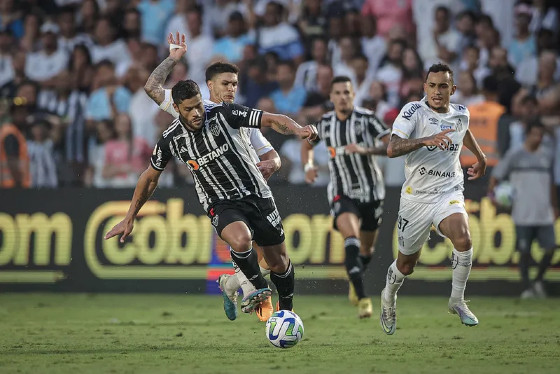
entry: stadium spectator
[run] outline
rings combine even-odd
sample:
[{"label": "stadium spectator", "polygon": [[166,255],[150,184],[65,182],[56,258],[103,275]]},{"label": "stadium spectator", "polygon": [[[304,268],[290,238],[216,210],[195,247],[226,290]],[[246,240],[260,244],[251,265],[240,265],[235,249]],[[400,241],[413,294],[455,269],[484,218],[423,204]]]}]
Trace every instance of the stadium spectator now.
[{"label": "stadium spectator", "polygon": [[92,85],[92,92],[88,99],[86,110],[86,119],[89,121],[95,120],[96,121],[114,118],[119,113],[124,113],[128,112],[131,94],[128,89],[118,84],[113,64],[109,60],[104,60],[96,65],[96,70],[94,79]]},{"label": "stadium spectator", "polygon": [[127,114],[121,113],[116,116],[114,124],[116,138],[106,141],[104,152],[104,161],[102,175],[109,187],[133,187],[151,155],[152,150],[144,138],[134,135],[132,125],[130,118]]},{"label": "stadium spectator", "polygon": [[[142,24],[141,22],[142,16],[140,12],[137,8],[130,7],[125,10],[123,18],[122,33],[125,40],[131,39],[132,38],[136,39],[140,39],[142,35]],[[159,39],[155,44],[159,44]]]},{"label": "stadium spectator", "polygon": [[190,38],[188,41],[188,46],[189,52],[186,57],[189,67],[189,71],[190,79],[194,80],[200,87],[205,87],[205,70],[212,57],[212,53],[214,42],[212,35],[203,33],[202,24],[202,10],[200,6],[195,6],[188,9],[186,14],[187,20],[187,25],[189,30]]},{"label": "stadium spectator", "polygon": [[515,6],[515,27],[516,31],[514,36],[509,44],[507,48],[510,62],[516,67],[526,58],[535,55],[536,51],[536,42],[534,34],[531,33],[529,27],[533,11],[531,7],[523,2]]},{"label": "stadium spectator", "polygon": [[56,87],[60,79],[59,75],[67,68],[69,55],[61,48],[59,48],[57,39],[59,32],[59,28],[55,23],[47,22],[41,26],[41,35],[42,47],[36,52],[28,53],[26,60],[25,71],[26,77],[40,83],[43,89],[40,94],[38,100],[39,107],[45,107],[47,103],[55,93],[53,91]]},{"label": "stadium spectator", "polygon": [[14,102],[10,104],[11,114],[14,120],[12,124],[4,119],[0,124],[0,188],[29,188],[31,185],[29,166],[29,158],[25,136],[26,126],[25,122],[17,122],[16,111],[20,111],[21,107],[25,106],[21,98],[14,98]]},{"label": "stadium spectator", "polygon": [[155,123],[155,116],[158,111],[158,107],[149,97],[144,90],[144,86],[149,76],[149,71],[141,68],[130,68],[125,79],[127,86],[132,94],[128,114],[132,123],[132,132],[136,137],[141,138],[152,148],[158,139],[158,130]]},{"label": "stadium spectator", "polygon": [[554,35],[558,36],[560,18],[558,9],[553,7],[553,1],[549,0],[533,0],[532,9],[533,10],[530,27],[531,32],[535,34],[539,32],[540,30],[545,29],[552,31]]},{"label": "stadium spectator", "polygon": [[[513,199],[513,206],[512,217],[515,224],[516,238],[516,247],[520,254],[519,266],[520,270],[523,290],[520,298],[546,297],[546,292],[543,282],[544,274],[550,265],[556,246],[554,229],[553,225],[559,214],[554,181],[552,171],[554,154],[551,149],[542,145],[545,128],[539,121],[529,123],[525,130],[526,137],[522,147],[510,149],[493,171],[487,191],[495,204],[493,192],[499,181],[509,179],[518,198]],[[529,273],[532,258],[531,253],[532,244],[536,239],[544,250],[544,254],[538,266],[538,272],[533,282],[530,282]]]},{"label": "stadium spectator", "polygon": [[65,7],[60,10],[57,16],[57,24],[60,31],[58,39],[58,47],[65,51],[69,56],[76,46],[80,44],[85,45],[89,49],[94,45],[90,35],[82,32],[78,32],[76,22],[75,12],[73,7]]},{"label": "stadium spectator", "polygon": [[301,6],[301,13],[297,21],[297,25],[304,38],[306,50],[312,50],[313,48],[312,41],[324,37],[327,25],[327,19],[323,0],[303,0]]},{"label": "stadium spectator", "polygon": [[406,0],[395,2],[391,0],[365,0],[361,11],[363,15],[371,15],[375,17],[377,21],[377,32],[386,39],[390,30],[394,25],[398,25],[404,28],[408,34],[414,37],[416,31],[414,26],[413,17],[413,0]]},{"label": "stadium spectator", "polygon": [[[484,97],[484,101],[475,104],[468,107],[470,114],[470,130],[473,135],[479,142],[482,150],[487,158],[487,162],[488,167],[492,167],[496,165],[499,159],[497,139],[498,133],[498,120],[505,111],[505,107],[498,103],[498,81],[494,76],[489,76],[484,79],[482,93]],[[468,150],[464,148],[461,151],[460,163],[465,168],[470,168],[476,161],[476,157]],[[486,183],[488,179],[484,178],[481,183]]]},{"label": "stadium spectator", "polygon": [[23,23],[21,12],[16,8],[14,0],[5,0],[0,3],[0,29],[8,30],[18,39],[22,37],[24,33],[24,21]]},{"label": "stadium spectator", "polygon": [[274,91],[270,94],[270,98],[274,101],[274,105],[279,112],[285,114],[290,114],[295,115],[302,107],[306,97],[306,92],[304,87],[295,82],[295,73],[293,63],[290,61],[282,61],[278,64],[277,71],[277,75],[278,89]]},{"label": "stadium spectator", "polygon": [[464,49],[459,67],[459,71],[466,71],[472,74],[476,81],[477,86],[481,88],[483,79],[491,73],[490,69],[487,66],[480,63],[480,49],[475,45],[470,45]]},{"label": "stadium spectator", "polygon": [[31,139],[27,141],[27,146],[31,180],[31,188],[56,188],[58,184],[57,171],[56,163],[54,157],[54,143],[50,137],[51,125],[47,120],[40,119],[34,122],[31,126]]},{"label": "stadium spectator", "polygon": [[460,37],[458,45],[457,50],[462,52],[467,47],[471,45],[475,45],[476,41],[476,31],[475,33],[476,16],[471,10],[465,10],[459,13],[458,13],[455,19],[455,26],[456,30],[460,33]]},{"label": "stadium spectator", "polygon": [[[246,5],[242,2],[230,0],[216,0],[212,2],[206,2],[204,9],[203,24],[207,24],[209,30],[211,35],[218,39],[223,37],[230,32],[228,30],[230,26],[231,17],[234,13],[238,13],[244,21],[244,14],[247,12]],[[235,16],[235,18],[239,18],[239,16]]]},{"label": "stadium spectator", "polygon": [[117,31],[111,19],[107,16],[103,16],[98,19],[95,24],[94,43],[93,47],[90,49],[92,57],[92,61],[96,64],[104,60],[111,61],[115,67],[116,76],[120,77],[123,76],[131,63],[131,57],[125,41],[121,38],[117,37]]},{"label": "stadium spectator", "polygon": [[340,52],[337,59],[330,60],[332,65],[335,76],[340,75],[349,76],[354,84],[356,84],[356,79],[355,74],[352,68],[352,62],[353,58],[359,54],[361,46],[358,39],[350,36],[343,36],[340,40],[338,45]]},{"label": "stadium spectator", "polygon": [[450,65],[454,65],[458,56],[461,34],[451,27],[451,13],[448,7],[442,6],[438,6],[434,12],[434,28],[431,35],[418,40],[418,51],[426,67],[430,66],[434,63],[441,61]]},{"label": "stadium spectator", "polygon": [[458,103],[462,103],[467,107],[484,101],[484,96],[480,94],[478,89],[477,84],[471,72],[467,71],[462,71],[458,74],[457,81],[457,88],[456,92],[452,98],[452,101]]},{"label": "stadium spectator", "polygon": [[105,188],[109,186],[109,182],[103,177],[103,172],[105,160],[105,147],[107,142],[115,138],[115,132],[113,122],[110,120],[103,120],[95,122],[95,135],[94,140],[90,144],[88,148],[88,159],[89,163],[84,178],[84,185],[88,187]]},{"label": "stadium spectator", "polygon": [[217,39],[213,47],[213,56],[223,56],[228,61],[236,63],[242,59],[245,46],[251,43],[250,39],[247,33],[245,20],[241,12],[236,11],[231,13],[227,22],[228,26],[223,36]]},{"label": "stadium spectator", "polygon": [[278,89],[278,83],[275,81],[270,81],[267,77],[266,70],[267,72],[267,65],[265,59],[261,57],[249,61],[245,70],[241,70],[241,84],[240,84],[242,96],[244,97],[244,103],[249,106],[256,105],[261,98],[269,96],[273,92]]},{"label": "stadium spectator", "polygon": [[296,64],[301,62],[304,57],[304,49],[297,30],[290,24],[282,20],[282,15],[284,11],[283,5],[276,1],[271,1],[266,4],[265,13],[262,18],[262,26],[257,26],[251,35],[252,39],[259,48],[259,53],[264,54],[271,52],[276,53],[281,60],[292,60]]},{"label": "stadium spectator", "polygon": [[380,67],[375,76],[375,80],[382,82],[385,85],[387,94],[387,100],[390,105],[394,107],[398,106],[400,101],[399,91],[402,75],[402,67],[403,53],[406,46],[406,42],[400,39],[396,39],[388,42],[387,53],[380,64]]},{"label": "stadium spectator", "polygon": [[373,81],[373,76],[369,67],[368,60],[366,56],[362,54],[358,54],[352,58],[351,62],[351,66],[353,75],[355,82],[355,93],[354,104],[358,106],[362,106],[362,101],[369,96],[369,91],[371,84]]},{"label": "stadium spectator", "polygon": [[327,63],[328,46],[326,40],[318,37],[312,40],[310,44],[311,46],[311,60],[303,62],[297,67],[295,82],[301,85],[309,92],[318,91],[317,80],[318,69],[319,65]]},{"label": "stadium spectator", "polygon": [[166,25],[173,13],[175,4],[173,0],[134,0],[137,4],[137,8],[141,15],[141,30],[142,40],[156,45],[160,44],[165,37]]},{"label": "stadium spectator", "polygon": [[367,56],[369,68],[372,75],[375,75],[381,61],[386,52],[386,39],[377,33],[377,22],[376,18],[370,15],[362,15],[360,20],[361,36],[361,45],[363,53]]}]

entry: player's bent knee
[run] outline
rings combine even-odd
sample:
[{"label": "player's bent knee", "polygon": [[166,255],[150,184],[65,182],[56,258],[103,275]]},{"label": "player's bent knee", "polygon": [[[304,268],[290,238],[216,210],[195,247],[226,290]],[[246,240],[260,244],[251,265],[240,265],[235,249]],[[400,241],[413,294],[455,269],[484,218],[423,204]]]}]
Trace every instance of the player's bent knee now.
[{"label": "player's bent knee", "polygon": [[460,252],[467,251],[472,248],[472,241],[470,235],[464,235],[454,240],[454,247]]},{"label": "player's bent knee", "polygon": [[287,255],[288,254],[275,254],[275,255],[267,257],[267,262],[269,267],[272,272],[279,273],[283,273],[287,270],[289,263],[289,259]]},{"label": "player's bent knee", "polygon": [[229,245],[231,246],[234,251],[239,252],[245,252],[251,249],[252,247],[252,240],[250,236],[245,234],[246,233],[239,233],[239,234],[227,239]]}]

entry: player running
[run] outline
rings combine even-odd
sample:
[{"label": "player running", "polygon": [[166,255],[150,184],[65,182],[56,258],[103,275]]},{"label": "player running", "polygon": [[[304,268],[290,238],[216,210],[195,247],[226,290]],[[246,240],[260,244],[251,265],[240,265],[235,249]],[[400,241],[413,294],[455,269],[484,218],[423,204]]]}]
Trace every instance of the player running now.
[{"label": "player running", "polygon": [[393,126],[391,139],[387,151],[389,157],[406,156],[406,180],[402,188],[397,227],[399,252],[396,260],[389,266],[385,287],[381,294],[381,326],[386,334],[394,334],[396,327],[396,295],[406,276],[412,273],[420,254],[421,248],[428,238],[432,224],[440,236],[449,237],[454,247],[452,254],[452,290],[448,305],[449,311],[458,315],[462,323],[468,326],[478,325],[478,319],[469,309],[464,300],[464,292],[472,264],[473,252],[463,194],[463,175],[459,160],[460,151],[463,145],[473,152],[478,161],[468,169],[469,181],[485,175],[486,158],[469,129],[469,112],[464,105],[450,104],[450,97],[456,90],[453,80],[453,71],[445,64],[435,64],[430,67],[423,87],[427,96],[420,101],[411,102],[403,107]]},{"label": "player running", "polygon": [[[185,35],[177,33],[175,40],[172,33],[167,36],[170,47],[170,55],[152,73],[145,86],[145,91],[162,109],[173,116],[179,117],[172,104],[171,90],[162,88],[166,79],[174,67],[181,59],[187,50]],[[237,92],[238,84],[238,75],[239,69],[235,65],[222,62],[218,62],[210,65],[206,70],[206,80],[211,102],[218,104],[223,102],[233,103]],[[237,318],[237,291],[241,286],[244,296],[241,305],[242,311],[249,313],[252,309],[248,304],[252,294],[257,291],[234,263],[235,274],[231,277],[228,273],[220,275],[218,282],[224,299],[224,310],[228,319],[233,320]],[[281,162],[278,154],[258,129],[252,128],[241,129],[246,132],[251,146],[250,153],[262,174],[267,181],[272,174],[280,168]],[[274,313],[270,296],[253,310],[261,322],[266,320]],[[259,246],[255,245],[259,259],[259,266],[264,277],[270,273],[269,267],[263,257],[262,251]]]},{"label": "player running", "polygon": [[306,183],[313,183],[317,176],[317,169],[313,164],[313,147],[320,139],[325,141],[331,156],[329,161],[330,179],[328,187],[328,197],[334,219],[333,226],[343,235],[345,248],[345,264],[349,280],[349,298],[353,305],[358,306],[358,318],[369,318],[373,313],[371,299],[365,295],[363,280],[365,270],[372,256],[383,209],[383,202],[385,191],[382,175],[373,155],[385,155],[389,138],[389,131],[373,112],[353,105],[355,94],[350,78],[343,76],[337,76],[331,82],[330,100],[334,103],[334,110],[325,114],[317,125],[318,137],[312,145],[306,141],[302,142],[302,161],[306,175]]}]

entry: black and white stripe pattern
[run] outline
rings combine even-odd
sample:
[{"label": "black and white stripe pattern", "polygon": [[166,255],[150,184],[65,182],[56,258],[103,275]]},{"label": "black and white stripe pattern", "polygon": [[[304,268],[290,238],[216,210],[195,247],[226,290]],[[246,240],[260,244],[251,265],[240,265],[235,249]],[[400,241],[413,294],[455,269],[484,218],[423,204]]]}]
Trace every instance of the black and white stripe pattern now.
[{"label": "black and white stripe pattern", "polygon": [[177,118],[163,134],[155,148],[151,160],[151,166],[158,170],[162,170],[173,155],[187,165],[193,175],[199,200],[206,211],[216,202],[222,200],[235,200],[251,195],[267,198],[272,196],[269,188],[251,156],[251,150],[248,138],[242,127],[259,127],[262,116],[262,111],[234,104],[211,105],[205,104],[206,116],[204,126],[197,132],[188,131]]},{"label": "black and white stripe pattern", "polygon": [[385,192],[382,174],[373,156],[347,153],[344,148],[350,144],[358,144],[365,148],[374,148],[381,138],[390,132],[383,123],[376,117],[374,113],[364,108],[354,107],[353,113],[344,121],[338,120],[334,111],[326,113],[317,125],[319,138],[325,142],[331,156],[329,163],[330,181],[328,188],[328,195],[331,202],[336,195],[342,195],[365,202],[384,199]]}]

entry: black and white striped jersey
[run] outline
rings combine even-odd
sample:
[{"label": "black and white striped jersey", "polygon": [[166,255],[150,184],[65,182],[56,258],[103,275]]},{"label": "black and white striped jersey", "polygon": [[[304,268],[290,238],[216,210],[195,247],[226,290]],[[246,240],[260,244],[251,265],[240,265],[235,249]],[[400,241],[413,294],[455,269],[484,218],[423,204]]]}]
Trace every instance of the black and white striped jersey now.
[{"label": "black and white striped jersey", "polygon": [[207,211],[215,203],[222,200],[235,200],[251,195],[267,198],[272,196],[270,189],[258,169],[251,155],[251,147],[247,131],[241,131],[243,127],[257,128],[261,125],[262,111],[235,104],[217,104],[205,101],[205,118],[204,125],[198,130],[194,132],[188,130],[183,126],[178,118],[173,121],[155,146],[151,159],[151,166],[157,170],[163,170],[173,155],[187,165],[193,176],[198,197],[200,202]]},{"label": "black and white striped jersey", "polygon": [[324,141],[330,154],[329,166],[330,174],[330,181],[328,187],[328,197],[331,203],[336,195],[343,195],[364,202],[369,202],[383,199],[385,195],[384,183],[381,171],[377,164],[373,155],[364,155],[347,153],[345,147],[350,144],[356,144],[366,148],[373,148],[379,140],[390,132],[382,121],[378,119],[372,111],[359,107],[355,107],[350,116],[344,121],[339,120],[334,111],[326,113],[317,124],[319,139]]}]

